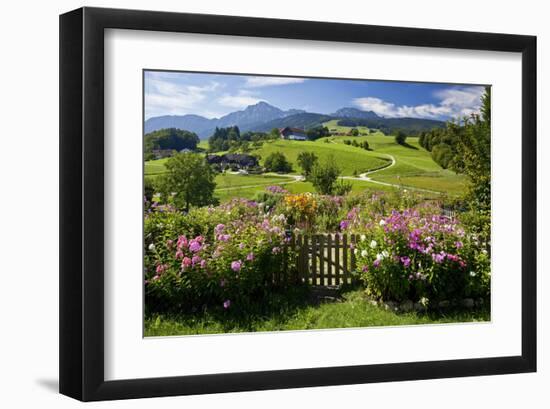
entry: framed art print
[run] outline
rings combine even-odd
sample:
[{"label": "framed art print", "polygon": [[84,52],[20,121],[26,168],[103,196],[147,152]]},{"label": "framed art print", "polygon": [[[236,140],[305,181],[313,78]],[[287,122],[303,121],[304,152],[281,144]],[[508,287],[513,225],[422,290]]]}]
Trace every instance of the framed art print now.
[{"label": "framed art print", "polygon": [[61,161],[60,392],[83,401],[531,372],[536,368],[536,38],[527,36],[160,12],[83,8],[60,16],[60,155]]}]

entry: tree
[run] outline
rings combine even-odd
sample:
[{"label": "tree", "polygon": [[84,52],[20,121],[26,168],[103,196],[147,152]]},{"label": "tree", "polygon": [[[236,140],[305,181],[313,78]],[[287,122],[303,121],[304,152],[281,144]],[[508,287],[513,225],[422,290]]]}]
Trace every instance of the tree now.
[{"label": "tree", "polygon": [[336,162],[333,155],[330,155],[325,163],[323,164],[316,163],[311,172],[310,180],[317,192],[326,195],[332,195],[335,190],[335,185],[341,171]]},{"label": "tree", "polygon": [[302,169],[302,173],[305,178],[308,179],[314,166],[318,160],[318,157],[312,152],[303,151],[298,155],[297,160],[298,163]]},{"label": "tree", "polygon": [[189,212],[190,206],[203,206],[217,202],[213,196],[216,185],[215,180],[215,173],[203,156],[193,153],[179,153],[168,159],[165,165],[168,172],[162,176],[161,184],[163,193],[167,196],[174,194],[174,204],[179,208]]},{"label": "tree", "polygon": [[359,136],[359,130],[356,128],[352,128],[350,132],[350,135],[353,136]]},{"label": "tree", "polygon": [[452,167],[455,171],[465,174],[469,180],[468,197],[472,208],[485,211],[490,211],[491,203],[491,129],[490,125],[491,119],[491,87],[486,87],[482,99],[481,115],[473,115],[469,118],[464,120],[464,125],[460,129],[457,124],[454,126],[457,135],[455,145],[456,154],[452,162]]},{"label": "tree", "polygon": [[440,165],[443,169],[447,169],[449,167],[454,156],[451,146],[445,143],[441,143],[434,146],[432,150],[432,157],[434,161]]},{"label": "tree", "polygon": [[292,167],[283,153],[279,152],[274,152],[267,156],[264,162],[264,167],[269,171],[274,172],[287,173],[291,171]]},{"label": "tree", "polygon": [[200,141],[198,136],[195,133],[175,128],[165,128],[167,129],[162,129],[149,133],[144,136],[144,141],[145,153],[150,153],[154,150],[174,150],[179,151],[183,149],[195,150]]},{"label": "tree", "polygon": [[405,145],[407,136],[402,130],[398,130],[395,136],[395,142],[400,145]]}]

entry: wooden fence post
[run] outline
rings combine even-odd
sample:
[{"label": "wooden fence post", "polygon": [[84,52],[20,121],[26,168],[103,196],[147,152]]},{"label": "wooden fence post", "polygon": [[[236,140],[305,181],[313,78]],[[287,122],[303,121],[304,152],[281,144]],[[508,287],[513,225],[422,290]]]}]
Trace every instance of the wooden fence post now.
[{"label": "wooden fence post", "polygon": [[339,285],[340,283],[340,270],[341,266],[340,265],[340,234],[336,232],[335,237],[335,241],[334,245],[335,251],[335,285]]},{"label": "wooden fence post", "polygon": [[[324,259],[324,235],[318,235],[319,243],[319,285],[324,285],[324,268],[325,264]],[[317,283],[314,284],[317,285]]]},{"label": "wooden fence post", "polygon": [[[311,237],[312,242],[311,244],[312,248],[311,252],[312,256],[311,280],[313,285],[316,285],[317,275],[317,266],[318,250],[317,245],[318,235],[314,233]],[[322,263],[322,259],[319,259],[319,263]]]},{"label": "wooden fence post", "polygon": [[355,254],[356,248],[356,235],[354,234],[352,234],[350,238],[353,249],[352,251],[351,249],[351,270],[354,271],[355,271],[356,267],[356,258]]},{"label": "wooden fence post", "polygon": [[348,235],[344,233],[343,237],[343,241],[342,245],[343,251],[343,273],[344,279],[343,277],[343,282],[346,283],[348,282],[349,273],[348,268],[348,256],[349,252]]}]

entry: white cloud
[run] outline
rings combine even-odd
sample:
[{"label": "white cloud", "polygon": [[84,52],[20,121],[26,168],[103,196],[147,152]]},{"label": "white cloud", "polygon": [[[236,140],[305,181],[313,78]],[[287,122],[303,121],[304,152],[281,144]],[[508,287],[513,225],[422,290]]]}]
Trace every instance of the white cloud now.
[{"label": "white cloud", "polygon": [[304,78],[276,77],[247,77],[246,80],[245,86],[253,88],[283,85],[301,83],[305,82],[307,80]]},{"label": "white cloud", "polygon": [[241,90],[235,95],[225,94],[216,100],[221,105],[226,106],[232,108],[244,108],[250,105],[253,105],[261,101],[267,102],[263,99],[259,98],[253,93],[249,91]]},{"label": "white cloud", "polygon": [[368,111],[372,111],[381,116],[390,117],[411,117],[437,119],[446,118],[460,118],[479,111],[481,104],[480,98],[484,91],[483,87],[475,87],[456,88],[452,88],[436,92],[434,96],[440,100],[439,104],[422,104],[414,106],[403,105],[399,106],[376,97],[367,97],[357,98],[353,100],[353,104],[363,110]]},{"label": "white cloud", "polygon": [[145,113],[146,117],[162,115],[174,115],[185,114],[189,109],[196,108],[197,104],[203,101],[207,98],[208,94],[213,92],[220,87],[220,83],[212,82],[203,86],[189,85],[183,85],[169,80],[163,72],[163,76],[150,76],[146,78],[146,83],[147,89],[145,95]]}]

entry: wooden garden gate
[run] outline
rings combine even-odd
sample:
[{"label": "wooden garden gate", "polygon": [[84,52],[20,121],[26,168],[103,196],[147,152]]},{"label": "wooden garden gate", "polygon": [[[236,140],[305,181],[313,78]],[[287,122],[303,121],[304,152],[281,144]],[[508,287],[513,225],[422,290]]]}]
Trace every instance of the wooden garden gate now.
[{"label": "wooden garden gate", "polygon": [[356,258],[353,250],[357,241],[357,235],[353,235],[334,233],[336,234],[315,234],[311,235],[303,234],[297,235],[292,239],[291,246],[294,246],[296,257],[296,266],[299,280],[311,283],[312,285],[327,286],[339,286],[343,284],[351,284],[353,280],[351,272],[356,270]]}]

